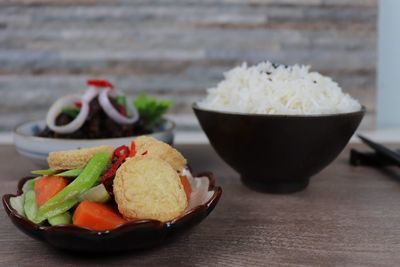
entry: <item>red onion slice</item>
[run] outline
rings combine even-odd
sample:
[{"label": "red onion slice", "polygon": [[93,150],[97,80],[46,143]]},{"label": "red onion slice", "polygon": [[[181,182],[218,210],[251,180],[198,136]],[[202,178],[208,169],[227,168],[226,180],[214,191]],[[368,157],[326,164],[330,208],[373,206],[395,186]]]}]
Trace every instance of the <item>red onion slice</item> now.
[{"label": "red onion slice", "polygon": [[89,88],[82,97],[82,101],[85,102],[90,103],[92,99],[96,97],[99,93],[99,90],[94,87],[89,87]]},{"label": "red onion slice", "polygon": [[70,106],[73,106],[74,102],[82,100],[81,96],[73,95],[69,95],[71,96],[66,96],[59,99],[51,106],[47,114],[46,121],[48,127],[52,130],[57,133],[64,134],[71,133],[75,131],[81,127],[84,123],[89,113],[89,107],[88,102],[82,101],[82,105],[79,113],[74,120],[69,123],[65,125],[57,126],[55,122],[57,117],[61,113],[63,108]]},{"label": "red onion slice", "polygon": [[[59,99],[51,106],[47,114],[46,121],[48,127],[52,130],[57,133],[64,134],[71,133],[79,129],[84,123],[89,114],[89,104],[91,100],[99,94],[99,91],[95,88],[91,86],[85,93],[82,97],[75,95],[66,96]],[[82,106],[81,107],[80,112],[74,120],[69,123],[65,125],[57,126],[55,122],[58,116],[62,111],[63,107],[72,106],[76,102],[81,102]]]},{"label": "red onion slice", "polygon": [[124,116],[120,114],[118,110],[116,110],[110,101],[109,96],[109,94],[117,94],[113,91],[105,89],[104,89],[100,92],[99,97],[99,102],[103,109],[106,114],[112,119],[118,123],[123,124],[132,124],[138,120],[139,119],[139,115],[135,107],[131,104],[127,104],[127,113],[129,117]]}]

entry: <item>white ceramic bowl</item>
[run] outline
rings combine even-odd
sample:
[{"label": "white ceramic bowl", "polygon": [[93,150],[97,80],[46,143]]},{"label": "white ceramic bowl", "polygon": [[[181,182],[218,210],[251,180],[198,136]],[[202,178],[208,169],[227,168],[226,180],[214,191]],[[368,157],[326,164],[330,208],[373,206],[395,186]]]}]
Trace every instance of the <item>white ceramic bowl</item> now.
[{"label": "white ceramic bowl", "polygon": [[[122,145],[129,145],[132,140],[138,136],[116,138],[94,139],[71,139],[49,138],[34,136],[45,127],[45,121],[40,120],[25,123],[16,127],[14,131],[14,143],[19,154],[20,154],[30,159],[39,166],[46,167],[47,165],[47,157],[49,152],[56,151],[73,149],[103,145],[111,145],[116,147]],[[148,135],[172,145],[174,136],[173,132],[175,125],[172,121],[167,120],[160,126],[159,131]]]}]

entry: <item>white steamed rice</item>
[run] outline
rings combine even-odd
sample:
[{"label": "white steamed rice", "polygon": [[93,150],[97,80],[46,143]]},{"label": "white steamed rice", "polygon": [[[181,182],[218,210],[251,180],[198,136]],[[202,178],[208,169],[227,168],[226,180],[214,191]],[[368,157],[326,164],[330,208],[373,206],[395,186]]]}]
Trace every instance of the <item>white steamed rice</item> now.
[{"label": "white steamed rice", "polygon": [[225,78],[216,87],[208,89],[206,98],[198,102],[199,107],[206,109],[231,112],[258,114],[277,114],[300,115],[345,113],[357,111],[361,109],[360,103],[349,95],[342,92],[342,89],[331,78],[324,76],[317,72],[309,72],[309,66],[300,65],[286,66],[283,65],[277,66],[269,62],[263,62],[254,66],[249,66],[245,63],[237,67],[230,70],[224,74]]}]

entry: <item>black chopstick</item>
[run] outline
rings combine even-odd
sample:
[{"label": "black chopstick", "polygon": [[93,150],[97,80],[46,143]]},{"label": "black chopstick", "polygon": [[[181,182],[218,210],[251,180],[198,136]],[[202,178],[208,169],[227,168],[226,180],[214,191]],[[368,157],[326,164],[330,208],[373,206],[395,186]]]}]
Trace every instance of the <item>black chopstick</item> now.
[{"label": "black chopstick", "polygon": [[396,162],[394,162],[389,158],[383,155],[379,154],[374,151],[375,152],[364,152],[353,148],[350,152],[350,157],[349,161],[351,165],[356,166],[363,166],[380,167],[397,166]]},{"label": "black chopstick", "polygon": [[381,154],[390,159],[399,166],[400,166],[400,154],[386,147],[367,138],[361,135],[358,135],[359,138],[366,144],[372,148],[377,152],[375,153]]}]

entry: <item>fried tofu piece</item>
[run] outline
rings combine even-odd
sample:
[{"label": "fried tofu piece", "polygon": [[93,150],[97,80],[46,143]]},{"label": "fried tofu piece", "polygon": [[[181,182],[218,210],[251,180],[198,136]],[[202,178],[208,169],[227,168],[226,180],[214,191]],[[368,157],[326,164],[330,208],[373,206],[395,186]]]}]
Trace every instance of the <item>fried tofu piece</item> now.
[{"label": "fried tofu piece", "polygon": [[113,187],[116,203],[121,214],[128,220],[145,219],[151,219],[158,220],[163,222],[171,220],[180,215],[186,208],[188,204],[185,193],[178,174],[167,162],[158,158],[148,156],[146,157],[136,157],[123,163],[117,171],[114,181]]},{"label": "fried tofu piece", "polygon": [[139,157],[143,155],[148,156],[159,158],[169,163],[176,171],[180,173],[182,169],[186,164],[187,162],[180,152],[175,149],[169,145],[154,138],[147,136],[140,136],[134,140],[135,143],[136,153],[135,157]]},{"label": "fried tofu piece", "polygon": [[90,148],[86,148],[71,150],[52,152],[50,152],[48,158],[47,157],[48,164],[51,169],[58,170],[80,169],[84,167],[87,163],[96,153],[103,152],[107,152],[111,155],[115,149],[111,146],[103,145],[105,146],[99,146]]}]

